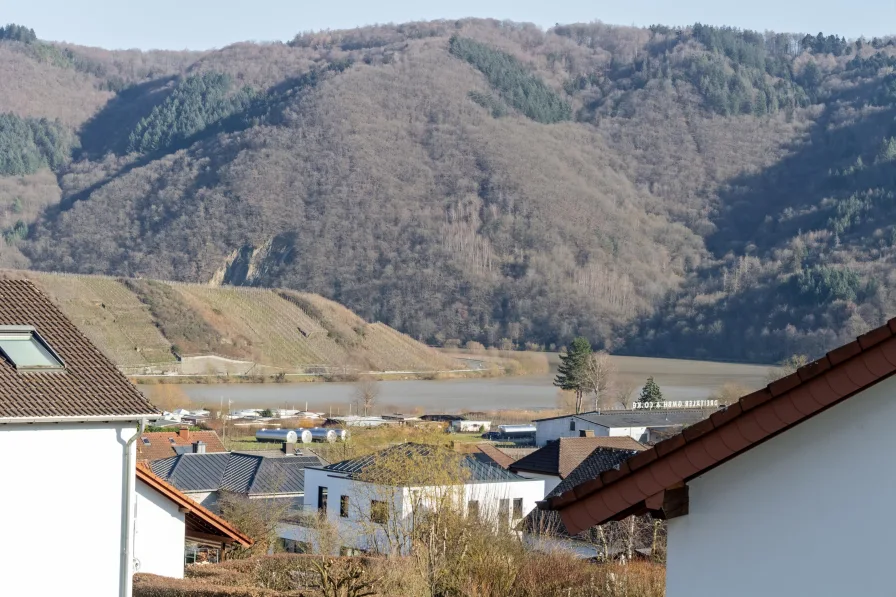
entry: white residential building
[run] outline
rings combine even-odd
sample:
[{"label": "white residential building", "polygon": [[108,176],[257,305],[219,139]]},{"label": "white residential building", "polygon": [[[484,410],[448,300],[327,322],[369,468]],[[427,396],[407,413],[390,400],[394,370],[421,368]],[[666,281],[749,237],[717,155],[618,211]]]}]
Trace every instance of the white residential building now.
[{"label": "white residential building", "polygon": [[178,578],[183,578],[185,564],[200,562],[220,562],[225,546],[236,543],[245,546],[251,545],[252,541],[227,522],[192,500],[174,487],[153,474],[147,465],[141,463],[136,470],[136,495],[134,541],[135,569],[140,572]]},{"label": "white residential building", "polygon": [[667,597],[787,597],[796,596],[893,595],[890,555],[886,547],[890,510],[896,499],[892,460],[896,445],[892,422],[896,417],[896,319],[735,403],[623,463],[619,469],[601,473],[575,490],[550,498],[544,506],[558,511],[571,534],[628,514],[648,513],[668,520],[667,575]]},{"label": "white residential building", "polygon": [[[544,481],[523,478],[494,465],[486,464],[470,457],[463,457],[460,464],[466,471],[463,484],[443,487],[423,486],[393,486],[362,481],[364,471],[379,459],[389,458],[402,451],[425,457],[437,448],[415,444],[402,444],[372,456],[340,462],[320,468],[308,467],[305,473],[305,513],[322,513],[337,531],[344,553],[383,550],[383,545],[388,543],[388,525],[410,528],[413,513],[419,508],[431,509],[435,507],[433,496],[450,495],[469,516],[476,516],[485,524],[505,525],[509,528],[522,520],[544,495]],[[315,533],[307,527],[296,524],[283,524],[280,529],[280,535],[287,545],[309,548],[316,544]]]},{"label": "white residential building", "polygon": [[491,429],[491,421],[477,420],[467,420],[457,419],[450,422],[451,429],[463,433],[488,433]]},{"label": "white residential building", "polygon": [[[134,569],[133,512],[135,500],[135,445],[140,421],[158,418],[159,412],[77,328],[32,283],[22,280],[0,280],[0,476],[4,481],[1,503],[5,531],[10,539],[0,542],[0,564],[5,592],[55,595],[130,596]],[[42,556],[53,542],[71,543],[70,548],[54,554],[51,559]]]},{"label": "white residential building", "polygon": [[703,419],[715,410],[670,409],[668,410],[596,411],[541,419],[533,421],[536,427],[536,446],[541,447],[552,441],[563,437],[604,436],[628,436],[642,443],[652,442],[651,430],[677,428],[694,423]]}]

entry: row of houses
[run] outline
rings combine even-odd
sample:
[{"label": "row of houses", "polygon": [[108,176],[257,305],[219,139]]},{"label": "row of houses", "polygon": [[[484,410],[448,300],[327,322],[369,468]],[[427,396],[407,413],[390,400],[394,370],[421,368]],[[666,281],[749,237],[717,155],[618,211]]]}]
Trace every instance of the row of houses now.
[{"label": "row of houses", "polygon": [[[464,476],[437,482],[459,496],[466,516],[519,531],[536,544],[544,538],[537,530],[547,523],[561,528],[551,539],[588,556],[589,543],[580,540],[591,529],[642,514],[668,522],[667,597],[726,595],[885,595],[891,593],[886,549],[868,549],[886,540],[888,507],[896,498],[896,486],[888,472],[895,443],[890,415],[896,416],[896,319],[877,329],[696,422],[653,411],[661,420],[634,419],[632,413],[589,413],[540,421],[539,449],[514,453],[489,445],[458,460]],[[310,512],[340,528],[344,553],[406,546],[391,535],[388,526],[433,507],[432,478],[377,478],[377,465],[394,459],[440,463],[444,449],[406,443],[366,457],[331,464],[293,447],[278,455],[219,452],[212,437],[178,433],[160,437],[143,433],[146,423],[162,414],[29,281],[0,281],[0,475],[9,482],[3,497],[7,538],[0,546],[5,587],[36,587],[45,594],[130,595],[135,570],[180,577],[186,561],[216,561],[230,545],[247,546],[252,542],[215,512],[222,491],[253,498],[289,500],[295,513],[281,524],[281,537],[297,551],[313,546],[314,536],[299,520]],[[70,538],[76,546],[45,559],[47,543],[58,537]],[[657,443],[652,430],[672,429],[684,428]],[[141,443],[145,462],[137,463]]]}]

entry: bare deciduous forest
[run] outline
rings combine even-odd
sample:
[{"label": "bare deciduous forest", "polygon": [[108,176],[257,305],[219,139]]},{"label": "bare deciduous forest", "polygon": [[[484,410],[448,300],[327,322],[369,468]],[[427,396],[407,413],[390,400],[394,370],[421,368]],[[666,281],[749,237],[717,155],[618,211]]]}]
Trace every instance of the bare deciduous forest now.
[{"label": "bare deciduous forest", "polygon": [[849,40],[832,35],[774,34],[705,26],[632,28],[595,23],[558,26],[549,30],[507,21],[468,20],[427,22],[301,34],[287,43],[241,44],[210,52],[108,51],[49,42],[23,27],[0,36],[0,158],[0,266],[286,288],[318,293],[343,303],[368,320],[381,321],[429,343],[556,348],[583,334],[598,347],[633,354],[770,362],[797,353],[816,355],[896,314],[894,163],[896,156],[896,47],[891,39]]}]

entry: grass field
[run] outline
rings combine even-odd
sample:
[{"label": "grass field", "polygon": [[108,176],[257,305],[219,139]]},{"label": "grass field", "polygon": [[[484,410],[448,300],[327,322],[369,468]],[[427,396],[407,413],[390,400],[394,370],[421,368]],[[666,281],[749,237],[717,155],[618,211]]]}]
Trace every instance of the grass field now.
[{"label": "grass field", "polygon": [[120,279],[112,277],[17,271],[4,271],[3,276],[31,279],[58,304],[64,313],[106,354],[122,368],[172,368],[180,356],[217,355],[260,365],[251,374],[319,372],[413,372],[427,374],[465,369],[466,364],[414,340],[380,323],[368,323],[344,307],[316,295],[274,290]]}]

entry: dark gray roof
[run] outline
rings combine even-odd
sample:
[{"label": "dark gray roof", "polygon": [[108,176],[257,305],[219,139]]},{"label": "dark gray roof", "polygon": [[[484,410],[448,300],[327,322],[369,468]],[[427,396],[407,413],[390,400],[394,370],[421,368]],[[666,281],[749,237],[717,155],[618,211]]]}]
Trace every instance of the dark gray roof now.
[{"label": "dark gray roof", "polygon": [[704,419],[713,413],[716,409],[669,409],[665,410],[604,411],[597,411],[536,420],[536,422],[570,417],[587,421],[594,424],[609,428],[630,427],[662,427],[691,425]]},{"label": "dark gray roof", "polygon": [[[442,447],[411,443],[407,443],[391,447],[377,453],[336,463],[323,467],[323,470],[342,473],[350,477],[355,477],[364,471],[378,460],[396,454],[406,454],[409,458],[416,457],[426,457],[447,449]],[[473,483],[494,482],[523,481],[528,480],[496,465],[486,463],[468,455],[458,457],[461,466],[469,472],[469,476],[466,480]]]},{"label": "dark gray roof", "polygon": [[[602,472],[615,468],[629,458],[637,454],[639,450],[630,450],[611,448],[597,448],[558,485],[547,495],[545,499],[559,495],[587,481],[595,478]],[[527,515],[522,524],[523,528],[533,531],[547,532],[561,536],[570,536],[557,511],[549,510],[541,510],[537,508]]]},{"label": "dark gray roof", "polygon": [[261,495],[302,493],[304,489],[304,470],[306,466],[322,466],[324,462],[315,456],[300,456],[280,458],[234,453],[212,453],[200,454],[188,453],[152,462],[151,467],[154,473],[182,491],[191,492],[224,490],[247,495]]},{"label": "dark gray roof", "polygon": [[577,486],[584,482],[595,478],[602,472],[615,468],[629,458],[639,453],[640,450],[634,450],[600,447],[594,450],[556,487],[545,497],[552,497]]}]

